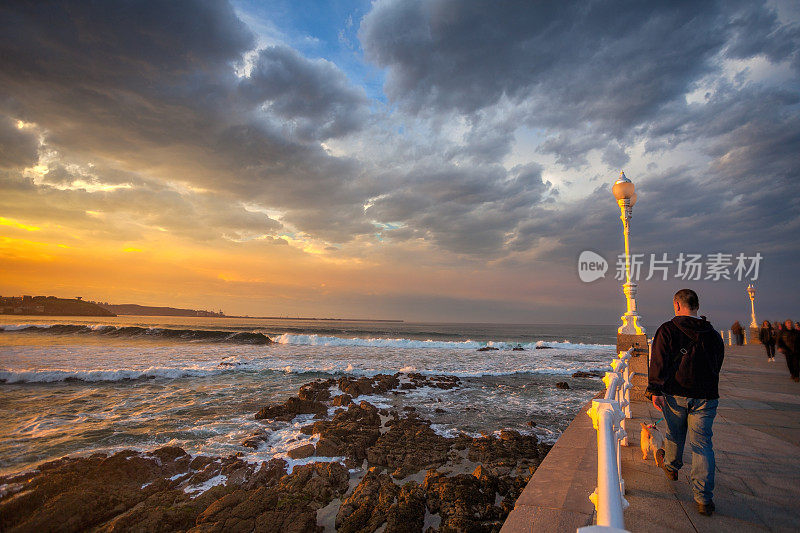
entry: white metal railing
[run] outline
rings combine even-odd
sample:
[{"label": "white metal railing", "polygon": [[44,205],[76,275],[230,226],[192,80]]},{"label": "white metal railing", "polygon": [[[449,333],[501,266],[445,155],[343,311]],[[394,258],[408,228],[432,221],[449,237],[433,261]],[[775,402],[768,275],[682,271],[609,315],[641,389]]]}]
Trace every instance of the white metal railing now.
[{"label": "white metal railing", "polygon": [[607,372],[603,379],[606,389],[604,399],[592,400],[592,406],[587,413],[593,421],[593,426],[597,433],[598,472],[596,489],[589,497],[595,507],[597,516],[597,525],[577,529],[580,533],[624,531],[623,511],[629,504],[624,498],[625,488],[621,470],[621,462],[620,445],[628,445],[626,432],[622,425],[623,420],[631,417],[630,402],[631,379],[633,374],[628,366],[633,353],[633,347],[621,353],[611,362],[612,372]]}]

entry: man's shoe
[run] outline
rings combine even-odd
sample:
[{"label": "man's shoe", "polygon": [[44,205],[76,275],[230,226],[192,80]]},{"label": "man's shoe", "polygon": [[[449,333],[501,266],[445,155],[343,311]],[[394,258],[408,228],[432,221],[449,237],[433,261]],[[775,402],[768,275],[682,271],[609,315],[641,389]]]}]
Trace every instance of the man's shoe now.
[{"label": "man's shoe", "polygon": [[706,516],[711,516],[715,510],[715,506],[713,502],[714,501],[710,501],[705,503],[697,502],[697,509],[699,514]]},{"label": "man's shoe", "polygon": [[658,449],[656,453],[655,459],[656,463],[664,472],[667,478],[675,482],[678,478],[678,474],[677,471],[672,470],[667,467],[664,461],[665,455],[665,451],[662,449]]}]

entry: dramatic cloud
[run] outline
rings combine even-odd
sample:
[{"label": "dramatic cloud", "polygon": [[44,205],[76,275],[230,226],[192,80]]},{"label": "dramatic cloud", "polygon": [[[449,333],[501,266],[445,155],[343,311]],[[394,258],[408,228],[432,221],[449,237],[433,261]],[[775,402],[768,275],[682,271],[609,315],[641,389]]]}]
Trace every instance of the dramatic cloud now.
[{"label": "dramatic cloud", "polygon": [[[636,242],[651,251],[705,250],[770,251],[785,271],[800,267],[798,240],[784,237],[800,230],[800,169],[800,15],[791,2],[773,1],[495,3],[448,0],[380,0],[345,13],[340,21],[317,21],[300,29],[278,23],[292,19],[243,3],[184,1],[158,2],[12,2],[0,7],[0,207],[11,222],[1,228],[15,244],[30,227],[62,244],[164,241],[223,254],[245,250],[274,263],[303,256],[307,276],[366,279],[366,267],[420,284],[408,301],[469,301],[532,298],[551,285],[577,291],[571,265],[583,248],[612,253],[621,246],[610,183],[623,166],[641,193],[635,217]],[[375,273],[371,293],[398,291],[396,282]],[[478,290],[463,271],[494,280]],[[532,263],[541,275],[534,286],[524,281]],[[462,300],[438,292],[444,290],[465,292]],[[459,280],[460,289],[441,280]]]},{"label": "dramatic cloud", "polygon": [[310,61],[290,48],[272,46],[260,52],[248,80],[241,84],[241,89],[247,99],[266,106],[268,111],[287,121],[299,137],[306,139],[326,139],[343,135],[361,127],[367,116],[367,101],[363,91],[354,87],[336,66],[324,60]]}]

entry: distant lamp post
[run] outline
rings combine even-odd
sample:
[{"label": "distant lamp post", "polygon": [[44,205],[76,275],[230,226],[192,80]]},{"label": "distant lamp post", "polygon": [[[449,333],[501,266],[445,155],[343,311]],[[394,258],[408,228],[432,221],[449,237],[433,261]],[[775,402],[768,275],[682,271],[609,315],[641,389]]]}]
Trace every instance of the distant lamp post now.
[{"label": "distant lamp post", "polygon": [[645,335],[645,329],[640,323],[641,318],[636,311],[636,300],[637,284],[631,279],[631,268],[629,236],[630,219],[632,218],[632,208],[637,199],[634,184],[621,172],[619,177],[612,187],[612,191],[621,210],[621,219],[623,224],[625,252],[626,282],[623,286],[623,291],[626,297],[627,305],[627,311],[621,318],[622,324],[618,329],[618,334],[629,335]]},{"label": "distant lamp post", "polygon": [[758,328],[758,324],[756,318],[754,307],[755,288],[750,283],[746,290],[751,302],[751,319],[750,328]]}]

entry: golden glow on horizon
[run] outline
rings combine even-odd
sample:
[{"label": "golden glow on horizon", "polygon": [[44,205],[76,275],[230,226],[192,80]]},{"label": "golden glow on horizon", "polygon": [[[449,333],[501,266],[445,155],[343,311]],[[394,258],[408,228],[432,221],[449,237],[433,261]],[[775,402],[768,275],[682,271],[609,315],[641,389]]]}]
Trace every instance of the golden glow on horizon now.
[{"label": "golden glow on horizon", "polygon": [[[300,232],[235,242],[225,239],[195,240],[194,235],[141,223],[146,221],[111,211],[81,210],[73,219],[54,218],[32,224],[24,217],[0,218],[0,294],[38,294],[71,297],[76,293],[92,300],[196,308],[222,308],[227,314],[332,316],[367,315],[377,318],[405,318],[395,310],[381,308],[384,296],[444,295],[472,299],[484,298],[529,301],[536,292],[526,277],[520,280],[498,265],[476,285],[471,265],[442,267],[436,251],[414,240],[398,245],[403,249],[390,254],[369,235],[332,248],[330,244]],[[25,239],[31,228],[37,228],[34,239]],[[402,260],[412,254],[414,262]]]},{"label": "golden glow on horizon", "polygon": [[12,219],[9,219],[4,217],[0,217],[0,225],[9,226],[28,231],[39,231],[41,228],[35,226],[29,225],[24,224]]},{"label": "golden glow on horizon", "polygon": [[58,243],[51,243],[0,236],[0,254],[6,258],[21,259],[26,259],[36,261],[45,261],[50,262],[57,258],[51,253],[55,251],[53,248],[67,249],[71,247],[64,244]]}]

